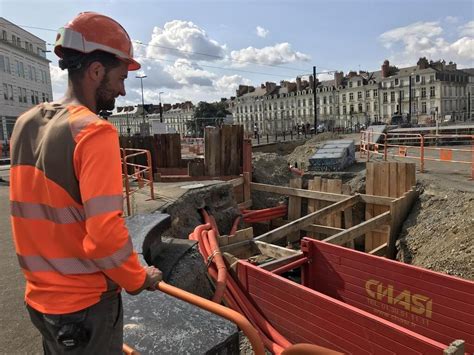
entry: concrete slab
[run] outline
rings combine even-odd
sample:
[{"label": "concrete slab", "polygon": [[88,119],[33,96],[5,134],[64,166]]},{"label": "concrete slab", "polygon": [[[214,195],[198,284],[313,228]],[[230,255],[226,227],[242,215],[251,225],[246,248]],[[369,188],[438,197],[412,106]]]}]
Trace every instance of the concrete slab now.
[{"label": "concrete slab", "polygon": [[382,137],[382,133],[384,133],[387,128],[387,125],[386,124],[382,125],[372,125],[368,127],[366,131],[370,131],[374,133],[370,135],[370,139],[371,143],[377,143],[380,139]]},{"label": "concrete slab", "polygon": [[326,142],[309,160],[310,164],[309,170],[328,171],[339,171],[351,165],[355,162],[355,147],[354,140],[348,139],[343,139],[341,140],[334,140]]}]

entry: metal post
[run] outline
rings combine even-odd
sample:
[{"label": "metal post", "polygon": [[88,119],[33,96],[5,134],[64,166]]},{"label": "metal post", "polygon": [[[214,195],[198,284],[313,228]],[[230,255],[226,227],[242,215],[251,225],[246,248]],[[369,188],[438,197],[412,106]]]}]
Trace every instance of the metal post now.
[{"label": "metal post", "polygon": [[163,110],[162,106],[161,95],[163,92],[159,92],[159,107],[160,119],[160,123],[164,122],[163,121]]},{"label": "metal post", "polygon": [[412,77],[413,76],[409,75],[409,108],[407,122],[409,123],[411,122],[412,108]]},{"label": "metal post", "polygon": [[422,135],[420,135],[420,147],[421,145],[420,154],[420,172],[423,173],[424,171],[424,136]]},{"label": "metal post", "polygon": [[317,104],[316,85],[316,66],[313,66],[313,98],[314,116],[314,130],[316,136],[317,134]]}]

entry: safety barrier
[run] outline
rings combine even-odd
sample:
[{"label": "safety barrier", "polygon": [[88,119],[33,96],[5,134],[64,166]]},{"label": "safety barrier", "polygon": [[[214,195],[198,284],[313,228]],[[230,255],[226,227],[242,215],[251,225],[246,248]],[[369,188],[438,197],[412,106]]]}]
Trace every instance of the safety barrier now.
[{"label": "safety barrier", "polygon": [[[436,162],[465,164],[471,168],[471,179],[474,179],[474,135],[445,135],[441,134],[435,135],[410,134],[406,133],[382,133],[371,131],[362,131],[360,147],[361,154],[366,154],[367,161],[370,161],[370,155],[380,155],[386,161],[389,156],[393,157],[413,159],[420,161],[420,172],[425,172],[425,161],[431,161]],[[375,138],[376,135],[381,137],[381,143],[378,143]],[[454,147],[460,144],[460,147]]]},{"label": "safety barrier", "polygon": [[[126,200],[127,210],[127,215],[130,216],[132,212],[131,207],[130,196],[134,193],[143,188],[149,185],[151,198],[154,199],[153,175],[152,168],[152,161],[150,152],[148,150],[127,148],[120,148],[122,160],[122,174],[124,190],[124,199]],[[131,158],[142,157],[142,159],[144,155],[146,158],[147,165],[140,164],[135,162],[130,162]]]}]

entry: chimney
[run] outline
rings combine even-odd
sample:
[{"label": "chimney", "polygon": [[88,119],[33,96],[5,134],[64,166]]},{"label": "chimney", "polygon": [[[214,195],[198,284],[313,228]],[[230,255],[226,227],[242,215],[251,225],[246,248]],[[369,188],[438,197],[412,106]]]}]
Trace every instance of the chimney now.
[{"label": "chimney", "polygon": [[389,69],[390,65],[388,60],[385,60],[383,63],[382,67],[381,65],[382,77],[385,78],[389,76]]},{"label": "chimney", "polygon": [[421,59],[420,57],[417,63],[418,68],[421,69],[425,69],[429,68],[429,63],[427,59],[425,58],[427,57],[422,57]]},{"label": "chimney", "polygon": [[314,84],[314,80],[313,75],[310,75],[309,78],[309,84],[311,89],[313,89]]},{"label": "chimney", "polygon": [[272,92],[276,87],[276,84],[272,82],[266,82],[265,84],[266,92],[267,94]]},{"label": "chimney", "polygon": [[344,77],[344,73],[341,71],[342,72],[337,72],[337,70],[334,74],[334,85],[336,88],[340,86],[338,85],[341,85]]},{"label": "chimney", "polygon": [[296,85],[297,91],[301,91],[301,79],[302,78],[298,77],[296,79]]}]

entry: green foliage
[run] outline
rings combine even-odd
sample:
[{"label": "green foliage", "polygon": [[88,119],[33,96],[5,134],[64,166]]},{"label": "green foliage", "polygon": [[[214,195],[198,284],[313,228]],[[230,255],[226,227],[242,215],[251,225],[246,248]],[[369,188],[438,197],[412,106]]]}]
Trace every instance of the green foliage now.
[{"label": "green foliage", "polygon": [[226,110],[225,102],[206,103],[208,102],[199,102],[196,108],[195,113],[195,118],[209,118],[222,117],[220,118],[226,117],[227,114],[230,114],[230,112]]}]

